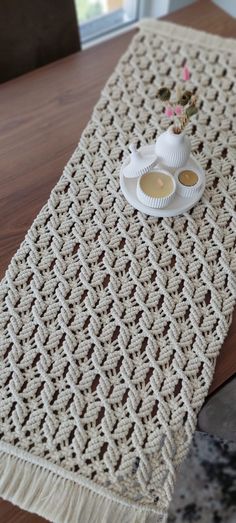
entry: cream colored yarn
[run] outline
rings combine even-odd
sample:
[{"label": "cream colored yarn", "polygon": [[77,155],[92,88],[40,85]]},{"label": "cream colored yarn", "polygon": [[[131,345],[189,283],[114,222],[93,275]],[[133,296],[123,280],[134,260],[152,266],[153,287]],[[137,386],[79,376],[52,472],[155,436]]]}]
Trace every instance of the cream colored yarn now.
[{"label": "cream colored yarn", "polygon": [[[234,169],[236,140],[235,125],[236,88],[235,79],[236,65],[235,42],[164,23],[144,22],[105,88],[77,148],[59,181],[10,264],[0,287],[2,367],[0,473],[0,492],[2,496],[53,521],[63,523],[138,522],[161,523],[165,520],[172,493],[176,467],[185,455],[195,427],[197,414],[205,398],[212,378],[215,362],[231,321],[235,297],[235,213],[236,179]],[[180,78],[182,62],[187,58],[194,85],[200,85],[201,111],[189,128],[193,152],[206,171],[207,185],[203,198],[191,212],[177,218],[155,219],[135,211],[125,200],[119,188],[119,171],[129,143],[143,144],[154,142],[157,135],[168,126],[156,91],[167,80],[170,87]]]}]

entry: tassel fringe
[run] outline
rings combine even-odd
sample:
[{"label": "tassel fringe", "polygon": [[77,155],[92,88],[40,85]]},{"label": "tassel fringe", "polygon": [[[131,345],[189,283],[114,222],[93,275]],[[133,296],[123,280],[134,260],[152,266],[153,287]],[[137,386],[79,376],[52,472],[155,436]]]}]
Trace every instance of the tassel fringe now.
[{"label": "tassel fringe", "polygon": [[79,484],[71,479],[61,477],[58,473],[53,470],[49,470],[40,464],[30,462],[21,457],[9,454],[5,452],[0,452],[0,496],[8,500],[26,510],[37,514],[45,518],[54,523],[165,523],[167,516],[130,505],[126,505],[97,492],[92,491],[89,487]]},{"label": "tassel fringe", "polygon": [[193,28],[180,25],[165,21],[161,21],[150,18],[144,18],[136,25],[144,32],[157,32],[161,35],[170,37],[172,33],[174,40],[187,41],[193,43],[201,47],[206,47],[209,49],[218,49],[230,52],[234,55],[236,52],[235,39],[222,37],[217,35],[194,29]]}]

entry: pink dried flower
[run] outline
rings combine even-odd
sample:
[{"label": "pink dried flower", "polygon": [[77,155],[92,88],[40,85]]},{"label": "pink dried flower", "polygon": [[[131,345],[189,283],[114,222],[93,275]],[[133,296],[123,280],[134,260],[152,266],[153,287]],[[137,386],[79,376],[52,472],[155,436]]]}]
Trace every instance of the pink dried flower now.
[{"label": "pink dried flower", "polygon": [[179,116],[182,114],[182,107],[180,105],[176,105],[178,106],[175,106],[175,113],[178,117]]},{"label": "pink dried flower", "polygon": [[182,70],[182,76],[184,81],[188,81],[190,78],[190,72],[187,66],[185,65]]},{"label": "pink dried flower", "polygon": [[165,110],[165,115],[170,118],[171,117],[174,115],[174,110],[171,108],[173,107],[167,106]]}]

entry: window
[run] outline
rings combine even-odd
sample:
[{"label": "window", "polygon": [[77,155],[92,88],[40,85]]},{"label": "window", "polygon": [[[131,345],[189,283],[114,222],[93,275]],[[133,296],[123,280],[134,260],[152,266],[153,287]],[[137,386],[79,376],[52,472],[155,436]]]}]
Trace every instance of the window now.
[{"label": "window", "polygon": [[139,5],[139,0],[75,0],[76,9],[80,27],[80,34],[82,43],[85,43],[93,39],[104,35],[110,32],[125,26],[134,22],[138,19]]}]

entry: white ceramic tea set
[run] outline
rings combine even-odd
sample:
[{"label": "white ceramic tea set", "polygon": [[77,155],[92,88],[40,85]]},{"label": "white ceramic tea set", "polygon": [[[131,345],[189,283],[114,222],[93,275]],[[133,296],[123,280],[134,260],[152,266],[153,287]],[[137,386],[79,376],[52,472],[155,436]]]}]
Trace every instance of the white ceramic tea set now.
[{"label": "white ceramic tea set", "polygon": [[143,146],[137,150],[134,145],[129,145],[130,153],[122,165],[120,175],[120,181],[121,189],[126,199],[133,207],[142,212],[149,215],[159,217],[167,217],[179,215],[187,211],[193,207],[201,197],[205,188],[205,174],[200,164],[191,154],[191,146],[189,138],[183,133],[176,134],[171,126],[167,131],[161,134],[157,139],[155,144]]}]

